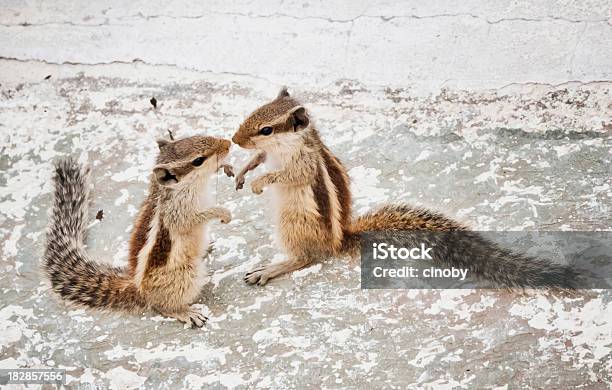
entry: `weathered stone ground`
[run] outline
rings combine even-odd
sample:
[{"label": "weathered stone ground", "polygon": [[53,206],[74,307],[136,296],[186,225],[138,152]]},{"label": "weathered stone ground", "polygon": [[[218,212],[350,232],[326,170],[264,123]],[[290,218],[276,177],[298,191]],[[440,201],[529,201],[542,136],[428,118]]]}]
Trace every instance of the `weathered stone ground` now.
[{"label": "weathered stone ground", "polygon": [[[309,108],[324,139],[350,169],[357,213],[384,202],[403,201],[440,210],[481,230],[612,230],[612,80],[611,2],[442,2],[435,4],[381,1],[368,4],[296,2],[169,4],[164,2],[91,4],[0,1],[0,255],[0,368],[56,367],[69,369],[71,387],[87,384],[117,388],[306,388],[490,388],[603,389],[612,387],[612,307],[610,291],[584,291],[575,296],[483,290],[361,291],[357,260],[330,259],[260,288],[243,285],[242,274],[259,262],[278,258],[266,209],[266,196],[234,191],[231,179],[220,176],[214,187],[217,202],[233,210],[233,223],[212,226],[216,249],[209,261],[210,277],[200,303],[211,322],[203,329],[189,329],[150,313],[134,316],[71,308],[53,297],[38,272],[51,196],[49,180],[52,160],[74,154],[93,166],[94,192],[88,245],[93,258],[117,264],[125,263],[130,225],[143,198],[156,147],[154,139],[170,129],[180,136],[201,132],[229,137],[247,113],[270,98],[284,82]],[[230,160],[239,167],[249,155],[235,147]],[[93,224],[95,212],[102,209],[106,218]],[[158,101],[157,111],[148,102],[153,95]]]}]

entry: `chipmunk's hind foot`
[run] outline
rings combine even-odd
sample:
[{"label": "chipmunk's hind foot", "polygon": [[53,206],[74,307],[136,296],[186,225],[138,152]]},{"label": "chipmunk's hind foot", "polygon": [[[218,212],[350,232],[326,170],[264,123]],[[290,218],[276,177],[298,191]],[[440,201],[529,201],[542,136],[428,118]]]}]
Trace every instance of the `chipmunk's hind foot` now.
[{"label": "chipmunk's hind foot", "polygon": [[246,273],[243,280],[248,284],[262,286],[266,284],[269,280],[281,275],[303,268],[312,262],[312,259],[295,259],[284,261],[279,263],[271,264],[263,266],[259,266]]},{"label": "chipmunk's hind foot", "polygon": [[248,284],[254,285],[255,284],[261,286],[265,285],[270,278],[270,273],[266,271],[266,266],[260,266],[250,271],[245,274],[244,281]]},{"label": "chipmunk's hind foot", "polygon": [[192,308],[189,308],[183,311],[169,313],[167,312],[162,312],[161,314],[167,317],[174,318],[183,323],[189,324],[193,327],[201,328],[207,323],[208,318],[196,309]]}]

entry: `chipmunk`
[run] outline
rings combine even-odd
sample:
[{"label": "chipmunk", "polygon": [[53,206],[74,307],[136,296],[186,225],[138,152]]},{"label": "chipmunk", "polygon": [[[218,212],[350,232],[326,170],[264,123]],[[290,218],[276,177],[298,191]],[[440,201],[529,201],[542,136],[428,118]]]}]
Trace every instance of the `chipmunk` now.
[{"label": "chipmunk", "polygon": [[[264,285],[272,278],[302,268],[323,257],[346,254],[356,255],[360,249],[360,234],[369,231],[425,231],[448,232],[467,230],[466,226],[438,213],[404,204],[386,205],[353,219],[351,213],[351,196],[346,169],[321,140],[307,110],[283,88],[275,99],[257,109],[245,119],[232,138],[233,142],[246,149],[258,149],[257,155],[236,175],[236,190],[243,188],[246,173],[265,162],[273,170],[257,178],[251,184],[252,193],[261,194],[265,187],[270,187],[277,199],[270,203],[276,208],[275,216],[280,242],[289,258],[284,262],[256,267],[245,275],[244,280],[250,284]],[[568,267],[512,253],[484,240],[478,239],[479,257],[462,248],[442,242],[448,255],[444,260],[451,265],[468,267],[471,273],[506,286],[570,285],[575,275]]]},{"label": "chipmunk", "polygon": [[232,217],[228,209],[209,206],[207,183],[211,176],[222,167],[228,176],[233,176],[230,166],[222,163],[232,143],[228,140],[206,136],[194,136],[178,140],[158,140],[159,153],[151,177],[148,196],[143,203],[135,222],[129,245],[129,261],[127,267],[114,267],[91,260],[84,248],[88,215],[88,203],[90,196],[89,181],[90,171],[71,158],[61,160],[55,164],[53,206],[42,265],[54,291],[70,302],[94,308],[132,311],[150,309],[196,327],[202,327],[208,318],[189,306],[199,297],[205,273],[202,257],[208,249],[207,224],[213,219],[219,219],[223,223],[229,223]]}]

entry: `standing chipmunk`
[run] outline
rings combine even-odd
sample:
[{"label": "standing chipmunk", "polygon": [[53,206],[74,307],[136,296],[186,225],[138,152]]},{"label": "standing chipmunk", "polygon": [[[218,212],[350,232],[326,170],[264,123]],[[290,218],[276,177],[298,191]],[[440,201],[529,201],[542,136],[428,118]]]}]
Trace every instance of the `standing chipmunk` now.
[{"label": "standing chipmunk", "polygon": [[222,164],[232,144],[229,140],[205,136],[194,136],[176,141],[158,140],[159,154],[152,174],[148,196],[141,206],[131,237],[129,248],[129,263],[127,267],[116,267],[92,261],[88,256],[84,248],[88,216],[89,188],[89,169],[81,166],[72,158],[61,160],[55,165],[53,206],[42,267],[51,282],[54,291],[70,302],[94,308],[132,311],[150,309],[201,328],[208,319],[190,306],[198,297],[206,274],[202,258],[208,249],[207,222],[218,217],[223,224],[231,221],[230,211],[221,207],[210,207],[207,186],[210,177],[222,167],[228,176],[233,176],[230,166]]},{"label": "standing chipmunk", "polygon": [[[280,241],[288,256],[287,261],[258,267],[247,273],[244,279],[249,284],[265,285],[272,278],[304,267],[322,257],[346,254],[358,254],[360,247],[360,233],[371,231],[430,231],[445,232],[468,230],[465,226],[438,213],[402,204],[383,206],[353,220],[351,214],[351,197],[347,172],[342,164],[323,143],[305,108],[283,88],[275,99],[259,108],[246,118],[232,138],[233,142],[246,149],[258,149],[258,154],[236,175],[236,189],[241,189],[245,181],[245,174],[262,163],[269,164],[272,171],[257,178],[251,184],[253,193],[260,194],[267,185],[277,198],[271,204],[277,208],[275,214]],[[571,285],[575,274],[569,267],[513,253],[483,239],[473,232],[475,247],[478,253],[469,253],[465,247],[457,247],[443,241],[446,256],[443,260],[451,265],[467,267],[471,273],[506,286],[514,287]]]}]

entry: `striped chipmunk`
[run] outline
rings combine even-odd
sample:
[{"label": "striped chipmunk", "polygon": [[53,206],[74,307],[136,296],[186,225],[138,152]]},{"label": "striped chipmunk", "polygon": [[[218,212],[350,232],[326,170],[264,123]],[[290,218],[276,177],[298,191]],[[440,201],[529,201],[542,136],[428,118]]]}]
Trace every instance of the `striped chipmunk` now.
[{"label": "striped chipmunk", "polygon": [[252,193],[259,194],[268,186],[275,199],[269,204],[276,209],[273,213],[280,243],[288,258],[280,263],[259,266],[247,273],[244,279],[248,284],[264,285],[271,279],[304,267],[321,258],[343,254],[358,255],[360,250],[360,233],[371,231],[434,231],[439,232],[466,231],[459,246],[443,241],[437,244],[446,252],[443,261],[449,265],[468,268],[470,273],[503,286],[516,287],[571,285],[575,274],[566,266],[555,264],[546,260],[520,255],[504,249],[484,239],[474,232],[467,232],[467,227],[438,213],[404,204],[386,205],[353,219],[351,212],[351,196],[347,171],[341,162],[323,143],[307,109],[283,88],[274,100],[258,108],[244,120],[232,138],[233,142],[244,148],[257,150],[255,156],[236,176],[236,190],[243,188],[246,173],[264,162],[271,171],[253,180],[251,184]]},{"label": "striped chipmunk", "polygon": [[212,206],[208,186],[211,177],[222,167],[228,176],[233,176],[230,165],[223,164],[232,143],[228,140],[207,136],[194,136],[178,140],[158,140],[159,152],[151,177],[148,195],[141,206],[131,234],[127,267],[116,267],[91,260],[84,247],[88,222],[88,205],[90,197],[89,169],[69,158],[56,162],[54,177],[54,197],[42,268],[51,282],[53,291],[69,302],[93,308],[122,310],[130,312],[152,310],[196,327],[202,327],[208,318],[189,306],[198,299],[206,274],[202,259],[208,249],[207,224],[217,218],[223,223],[229,223],[232,215],[226,208]]}]

